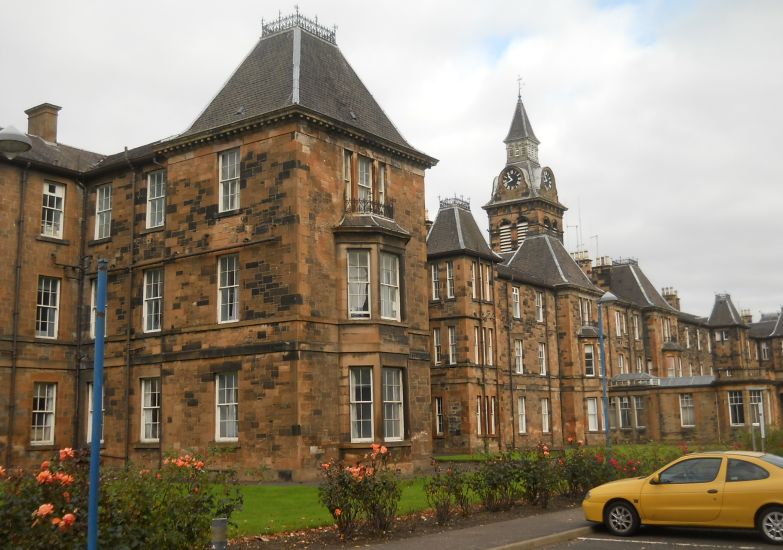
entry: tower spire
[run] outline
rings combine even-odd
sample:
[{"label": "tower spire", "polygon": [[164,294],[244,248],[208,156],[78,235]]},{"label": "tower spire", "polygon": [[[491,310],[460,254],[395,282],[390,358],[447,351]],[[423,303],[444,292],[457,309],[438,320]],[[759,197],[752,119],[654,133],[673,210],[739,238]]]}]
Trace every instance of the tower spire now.
[{"label": "tower spire", "polygon": [[510,128],[508,134],[503,143],[508,143],[527,139],[533,142],[537,145],[540,143],[535,135],[521,98],[521,86],[520,89],[518,99],[514,112]]}]

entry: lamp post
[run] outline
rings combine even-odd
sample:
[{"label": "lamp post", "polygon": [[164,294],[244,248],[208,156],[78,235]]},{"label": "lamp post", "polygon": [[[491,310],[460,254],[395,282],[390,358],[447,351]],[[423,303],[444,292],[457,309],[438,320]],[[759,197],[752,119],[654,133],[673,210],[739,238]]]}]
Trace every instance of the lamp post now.
[{"label": "lamp post", "polygon": [[9,126],[0,131],[0,152],[9,160],[11,160],[21,153],[29,151],[32,147],[32,143],[29,137],[12,126]]},{"label": "lamp post", "polygon": [[607,291],[598,301],[598,317],[599,347],[602,385],[602,404],[604,421],[605,441],[607,460],[611,450],[610,426],[609,415],[606,364],[603,323],[603,308],[608,305],[617,301],[618,299],[615,295]]}]

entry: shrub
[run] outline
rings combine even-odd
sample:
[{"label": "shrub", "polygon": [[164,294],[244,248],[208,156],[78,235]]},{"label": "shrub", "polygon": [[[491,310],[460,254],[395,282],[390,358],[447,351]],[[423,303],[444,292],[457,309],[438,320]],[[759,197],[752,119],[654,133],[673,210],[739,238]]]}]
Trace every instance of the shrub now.
[{"label": "shrub", "polygon": [[523,495],[525,500],[532,505],[539,505],[546,508],[552,495],[557,493],[560,485],[556,464],[547,445],[543,443],[539,443],[536,449],[522,454],[519,461],[520,477],[524,490]]},{"label": "shrub", "polygon": [[364,456],[366,463],[361,461],[353,466],[346,466],[343,462],[333,461],[322,464],[322,473],[324,478],[319,487],[319,499],[327,508],[334,519],[341,539],[345,540],[354,533],[358,525],[358,519],[363,518],[370,532],[377,534],[387,531],[392,525],[397,511],[402,491],[397,473],[390,462],[391,456],[386,447],[373,443],[371,452]]},{"label": "shrub", "polygon": [[484,507],[490,511],[504,510],[509,508],[522,496],[522,489],[520,485],[520,465],[511,453],[502,453],[483,463],[470,479],[470,486],[476,494]]},{"label": "shrub", "polygon": [[464,517],[470,514],[470,499],[467,474],[448,467],[444,474],[437,470],[435,475],[425,482],[424,489],[428,504],[435,510],[437,523],[442,524],[448,522],[455,510],[459,510]]},{"label": "shrub", "polygon": [[[162,469],[153,471],[132,467],[102,470],[99,510],[99,546],[106,547],[179,549],[209,547],[211,519],[217,516],[227,516],[242,502],[238,490],[231,482],[230,474],[211,477],[205,470],[205,462],[194,456],[186,455],[168,460]],[[82,548],[86,545],[89,462],[87,453],[64,448],[55,459],[43,462],[35,475],[16,469],[0,478],[0,540],[6,540],[10,547],[37,548]]]},{"label": "shrub", "polygon": [[567,440],[567,446],[562,457],[557,460],[557,466],[558,474],[563,483],[562,494],[570,498],[578,498],[582,496],[593,487],[609,481],[613,475],[603,457],[599,460],[595,452],[584,446],[583,441],[576,441],[570,436]]}]

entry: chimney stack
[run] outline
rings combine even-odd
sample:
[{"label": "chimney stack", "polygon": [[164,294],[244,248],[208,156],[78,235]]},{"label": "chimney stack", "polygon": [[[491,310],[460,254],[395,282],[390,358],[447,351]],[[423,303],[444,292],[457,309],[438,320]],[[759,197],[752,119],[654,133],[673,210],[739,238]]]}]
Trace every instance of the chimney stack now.
[{"label": "chimney stack", "polygon": [[751,324],[753,321],[753,317],[752,313],[750,309],[742,309],[740,312],[741,317],[744,324]]},{"label": "chimney stack", "polygon": [[575,261],[586,275],[590,278],[592,274],[592,261],[589,256],[589,252],[585,250],[574,252],[571,255]]},{"label": "chimney stack", "polygon": [[57,143],[57,123],[58,113],[61,109],[61,107],[48,103],[44,103],[24,111],[28,116],[28,134],[37,136],[48,142],[53,143]]},{"label": "chimney stack", "polygon": [[662,290],[663,297],[670,306],[679,311],[680,309],[680,301],[677,290],[672,287],[664,287]]}]

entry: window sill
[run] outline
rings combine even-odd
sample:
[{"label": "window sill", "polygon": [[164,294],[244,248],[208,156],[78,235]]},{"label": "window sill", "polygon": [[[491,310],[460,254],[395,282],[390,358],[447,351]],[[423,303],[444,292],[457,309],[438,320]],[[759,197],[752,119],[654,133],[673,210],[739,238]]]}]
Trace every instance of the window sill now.
[{"label": "window sill", "polygon": [[340,449],[371,449],[373,444],[376,443],[387,447],[388,448],[402,448],[411,447],[412,443],[408,440],[396,441],[385,441],[381,440],[377,442],[372,441],[362,442],[348,442],[340,444]]},{"label": "window sill", "polygon": [[58,446],[52,443],[52,444],[47,443],[45,444],[38,444],[28,443],[26,447],[26,451],[52,451],[59,450]]},{"label": "window sill", "polygon": [[106,237],[98,239],[94,239],[87,242],[88,247],[89,246],[93,246],[106,243],[111,242],[111,236],[107,237]]},{"label": "window sill", "polygon": [[155,227],[142,229],[138,233],[138,235],[146,235],[148,234],[161,232],[165,231],[165,225]]},{"label": "window sill", "polygon": [[242,448],[238,441],[209,441],[209,446],[213,448],[218,450],[218,452],[235,452]]},{"label": "window sill", "polygon": [[39,235],[35,237],[37,241],[46,242],[54,244],[63,245],[69,245],[71,241],[63,239],[54,237]]},{"label": "window sill", "polygon": [[219,219],[226,218],[239,215],[243,211],[239,208],[236,209],[213,213],[213,219]]},{"label": "window sill", "polygon": [[133,450],[156,450],[160,449],[160,442],[156,441],[144,442],[140,441],[133,443]]}]

